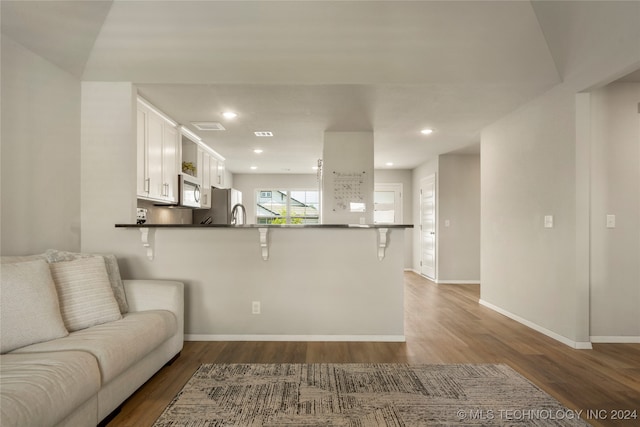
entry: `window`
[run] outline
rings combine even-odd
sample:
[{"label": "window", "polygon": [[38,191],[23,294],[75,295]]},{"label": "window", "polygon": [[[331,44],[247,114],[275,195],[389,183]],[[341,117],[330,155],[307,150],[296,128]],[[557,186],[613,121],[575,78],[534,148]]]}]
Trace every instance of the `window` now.
[{"label": "window", "polygon": [[256,224],[315,224],[319,223],[319,215],[320,211],[318,190],[306,190],[262,189],[257,191]]},{"label": "window", "polygon": [[376,184],[374,194],[374,224],[398,224],[402,223],[402,201],[401,197],[402,193],[402,184]]}]

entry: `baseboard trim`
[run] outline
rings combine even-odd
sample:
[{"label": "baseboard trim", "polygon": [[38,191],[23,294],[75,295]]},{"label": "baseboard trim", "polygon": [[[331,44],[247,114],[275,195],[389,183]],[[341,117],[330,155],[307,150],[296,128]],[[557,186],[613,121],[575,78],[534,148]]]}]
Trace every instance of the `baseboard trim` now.
[{"label": "baseboard trim", "polygon": [[439,280],[434,283],[441,284],[477,284],[479,285],[481,283],[479,279],[477,280]]},{"label": "baseboard trim", "polygon": [[252,341],[307,342],[406,342],[406,337],[403,335],[265,335],[234,335],[200,334],[185,334],[185,341]]},{"label": "baseboard trim", "polygon": [[430,278],[423,274],[418,270],[414,269],[411,269],[409,270],[420,276],[423,278],[424,278],[435,283],[436,283],[435,279]]},{"label": "baseboard trim", "polygon": [[510,312],[481,299],[480,298],[479,303],[484,306],[505,316],[541,333],[566,345],[575,349],[592,349],[592,345],[591,342],[580,342],[574,341],[543,327]]},{"label": "baseboard trim", "polygon": [[640,336],[591,336],[590,338],[592,343],[616,343],[623,344],[629,343],[636,344],[640,343]]}]

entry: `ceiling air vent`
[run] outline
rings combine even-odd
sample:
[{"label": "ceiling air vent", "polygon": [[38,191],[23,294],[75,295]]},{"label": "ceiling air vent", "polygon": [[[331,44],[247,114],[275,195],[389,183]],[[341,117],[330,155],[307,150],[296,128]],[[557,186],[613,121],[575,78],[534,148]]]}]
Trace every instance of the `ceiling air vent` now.
[{"label": "ceiling air vent", "polygon": [[254,132],[255,136],[262,137],[272,137],[273,135],[274,134],[270,131],[256,131]]},{"label": "ceiling air vent", "polygon": [[191,124],[197,128],[198,130],[205,131],[224,131],[225,129],[220,123],[216,122],[192,122]]}]

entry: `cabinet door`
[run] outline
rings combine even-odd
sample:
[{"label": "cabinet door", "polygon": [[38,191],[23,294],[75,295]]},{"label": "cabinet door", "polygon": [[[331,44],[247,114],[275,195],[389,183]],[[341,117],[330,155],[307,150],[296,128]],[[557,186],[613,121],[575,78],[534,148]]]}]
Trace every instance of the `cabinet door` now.
[{"label": "cabinet door", "polygon": [[227,186],[225,182],[225,172],[226,170],[225,165],[223,161],[219,161],[218,164],[218,180],[220,188],[227,188]]},{"label": "cabinet door", "polygon": [[202,187],[205,189],[211,186],[210,173],[210,158],[209,154],[201,150],[200,154],[201,156],[201,168],[200,166],[201,173],[201,177]]},{"label": "cabinet door", "polygon": [[146,121],[147,115],[145,111],[139,108],[137,110],[137,180],[136,178],[137,195],[143,197],[148,197],[149,194],[148,181],[146,146]]},{"label": "cabinet door", "polygon": [[220,185],[218,179],[218,159],[214,157],[210,157],[210,182],[211,186],[218,188],[220,187]]},{"label": "cabinet door", "polygon": [[176,128],[167,123],[163,123],[162,170],[164,189],[163,198],[168,201],[173,202],[178,202],[178,169],[177,165],[178,151],[178,132]]},{"label": "cabinet door", "polygon": [[211,188],[210,161],[211,159],[208,153],[203,150],[199,150],[200,162],[201,190],[201,208],[211,208]]},{"label": "cabinet door", "polygon": [[162,118],[152,113],[147,113],[147,161],[148,197],[161,200],[164,199],[166,192],[165,182],[163,178],[163,144],[164,122]]}]

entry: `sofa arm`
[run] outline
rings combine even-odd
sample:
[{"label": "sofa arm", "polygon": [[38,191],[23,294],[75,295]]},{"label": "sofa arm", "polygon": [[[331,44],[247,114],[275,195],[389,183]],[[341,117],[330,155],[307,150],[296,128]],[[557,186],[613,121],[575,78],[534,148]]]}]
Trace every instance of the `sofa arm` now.
[{"label": "sofa arm", "polygon": [[163,280],[123,280],[126,297],[130,312],[136,312],[148,310],[167,310],[173,312],[177,319],[179,335],[183,336],[184,332],[184,285],[182,282]]}]

